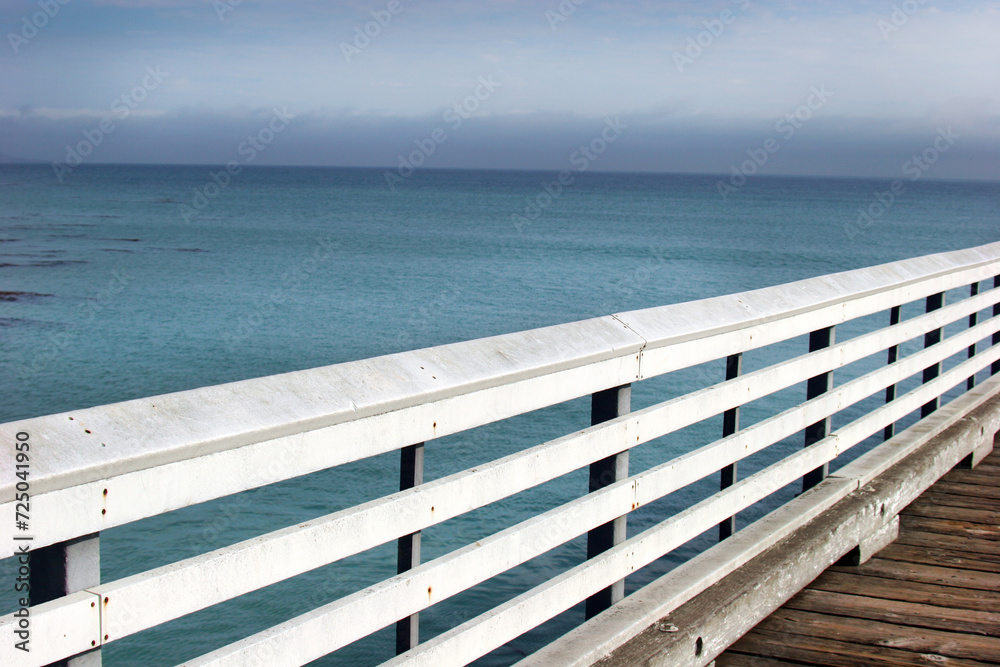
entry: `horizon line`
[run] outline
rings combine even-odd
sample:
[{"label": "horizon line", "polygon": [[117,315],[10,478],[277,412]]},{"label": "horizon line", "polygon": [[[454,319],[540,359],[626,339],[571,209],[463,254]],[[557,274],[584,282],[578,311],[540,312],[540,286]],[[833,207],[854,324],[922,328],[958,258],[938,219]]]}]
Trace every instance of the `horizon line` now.
[{"label": "horizon line", "polygon": [[[585,173],[615,175],[688,176],[715,177],[727,180],[731,174],[719,172],[701,172],[638,170],[611,170],[589,169],[582,172],[576,169],[551,169],[496,167],[421,167],[416,171],[439,172],[467,171],[472,172],[506,172],[556,174],[567,171],[575,175]],[[336,169],[384,171],[394,173],[397,166],[329,165],[287,164],[247,164],[239,166],[244,169]],[[787,178],[880,181],[910,181],[913,179],[885,176],[861,176],[820,174],[784,173],[765,174],[757,173],[753,178]],[[128,162],[93,162],[76,166],[74,170],[84,167],[161,167],[226,168],[226,163],[150,163]],[[1000,179],[974,178],[922,177],[919,181],[958,183],[1000,183]],[[0,167],[23,166],[51,166],[58,163],[5,156],[9,161],[0,161]]]}]

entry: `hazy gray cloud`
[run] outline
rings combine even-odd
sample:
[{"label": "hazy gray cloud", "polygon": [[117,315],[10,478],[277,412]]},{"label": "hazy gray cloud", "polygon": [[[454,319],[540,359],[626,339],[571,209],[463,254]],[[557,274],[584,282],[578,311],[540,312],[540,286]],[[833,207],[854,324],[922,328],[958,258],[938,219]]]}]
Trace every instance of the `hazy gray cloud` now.
[{"label": "hazy gray cloud", "polygon": [[[602,152],[589,169],[612,171],[658,171],[726,174],[760,152],[769,138],[775,140],[779,149],[753,171],[768,174],[900,177],[903,164],[932,144],[939,129],[949,129],[961,137],[928,177],[939,178],[1000,179],[1000,139],[998,118],[937,123],[876,118],[821,116],[822,110],[804,121],[696,117],[658,113],[615,115],[626,128],[619,140]],[[294,116],[287,128],[254,157],[253,164],[360,166],[395,168],[439,129],[447,138],[420,161],[429,168],[574,169],[572,155],[599,137],[606,119],[554,112],[471,117],[456,128],[442,113],[411,118],[348,113],[332,114],[289,111]],[[208,112],[188,111],[141,115],[120,120],[83,161],[90,163],[171,163],[220,165],[232,160],[245,162],[239,147],[266,127],[274,110],[263,108],[253,111]],[[0,153],[52,162],[65,162],[74,147],[95,137],[101,116],[85,115],[62,118],[43,112],[30,111],[0,117]]]},{"label": "hazy gray cloud", "polygon": [[[485,3],[401,0],[398,12],[386,20],[387,0],[273,2],[265,0],[230,1],[222,18],[207,0],[76,0],[65,5],[17,52],[1,48],[0,152],[51,161],[98,117],[113,117],[113,104],[141,84],[150,66],[170,73],[111,133],[92,161],[224,162],[259,114],[283,106],[299,115],[287,134],[268,151],[267,161],[284,163],[386,165],[441,120],[442,112],[467,98],[484,75],[501,85],[434,156],[435,166],[553,166],[605,116],[621,114],[633,119],[633,129],[602,160],[600,168],[726,172],[732,160],[766,137],[774,123],[803,104],[814,86],[826,87],[833,96],[762,171],[879,174],[893,170],[899,151],[914,150],[942,124],[963,128],[963,141],[934,174],[996,177],[987,153],[996,147],[1000,109],[1000,2],[961,2],[938,6],[929,1],[773,2],[738,0],[672,2],[587,0],[581,4],[520,0]],[[38,2],[18,2],[0,7],[4,27],[15,32]],[[359,51],[345,58],[344,44]]]}]

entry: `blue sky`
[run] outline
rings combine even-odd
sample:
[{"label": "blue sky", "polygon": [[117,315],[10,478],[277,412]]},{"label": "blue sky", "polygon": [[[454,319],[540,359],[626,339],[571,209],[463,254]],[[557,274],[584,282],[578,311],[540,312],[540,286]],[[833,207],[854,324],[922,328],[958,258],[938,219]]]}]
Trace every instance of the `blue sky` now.
[{"label": "blue sky", "polygon": [[562,169],[575,149],[599,136],[606,119],[618,118],[626,128],[595,164],[594,169],[725,173],[773,139],[778,147],[759,170],[764,173],[896,177],[908,160],[933,146],[939,130],[948,128],[957,139],[927,173],[927,177],[1000,179],[1000,2],[856,1],[770,2],[751,0],[684,2],[569,0],[499,0],[479,3],[432,0],[285,0],[7,0],[0,3],[4,39],[0,51],[0,155],[63,162],[70,148],[91,137],[90,162],[221,164],[236,157],[241,142],[265,128],[276,109],[293,118],[254,159],[257,164],[394,166],[440,129],[425,166]]}]

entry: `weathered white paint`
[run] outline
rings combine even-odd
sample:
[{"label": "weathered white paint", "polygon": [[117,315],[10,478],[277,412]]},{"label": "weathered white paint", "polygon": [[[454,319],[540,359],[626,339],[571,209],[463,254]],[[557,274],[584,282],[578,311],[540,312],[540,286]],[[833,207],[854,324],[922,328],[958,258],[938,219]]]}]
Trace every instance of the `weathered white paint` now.
[{"label": "weathered white paint", "polygon": [[[637,353],[628,356],[457,396],[300,433],[286,435],[239,447],[114,475],[45,493],[45,483],[32,486],[39,509],[33,522],[38,547],[190,505],[397,449],[406,445],[439,437],[635,380],[638,367]],[[47,462],[61,444],[57,436],[46,436],[49,423],[28,424],[0,425],[0,438],[26,428],[42,443],[38,460]],[[139,420],[132,423],[132,439],[143,441],[145,428],[156,429]],[[0,557],[11,556],[9,540],[0,543]],[[285,408],[278,406],[269,408],[269,414],[279,414]]]},{"label": "weathered white paint", "polygon": [[998,268],[994,254],[999,244],[990,244],[978,248],[905,260],[866,269],[839,273],[734,295],[625,313],[617,316],[646,341],[642,356],[641,377],[646,378],[713,359],[766,345],[875,313],[943,291],[996,276]]},{"label": "weathered white paint", "polygon": [[[611,316],[597,319],[238,382],[4,424],[0,428],[3,437],[20,430],[38,433],[38,447],[50,449],[39,462],[35,480],[39,493],[268,440],[276,441],[293,434],[321,431],[333,425],[511,385],[534,378],[611,361],[620,366],[615,382],[633,381],[641,340]],[[479,417],[473,423],[486,423],[496,418],[487,393],[472,402]],[[5,479],[0,498],[9,499],[13,488]],[[444,423],[430,437],[451,432],[454,426]],[[538,408],[547,404],[546,399],[535,397],[528,403]]]},{"label": "weathered white paint", "polygon": [[0,663],[6,667],[35,667],[54,663],[66,657],[92,649],[102,644],[99,602],[99,596],[89,592],[78,592],[59,599],[30,608],[30,652],[26,653],[16,648],[14,631],[19,620],[12,615],[6,615],[0,619]]}]

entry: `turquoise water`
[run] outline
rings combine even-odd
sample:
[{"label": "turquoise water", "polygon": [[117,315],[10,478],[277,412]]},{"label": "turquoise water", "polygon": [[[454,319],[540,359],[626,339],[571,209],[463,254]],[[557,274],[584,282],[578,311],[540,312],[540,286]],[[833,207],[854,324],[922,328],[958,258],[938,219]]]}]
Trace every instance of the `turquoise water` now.
[{"label": "turquoise water", "polygon": [[[0,366],[5,378],[0,422],[140,397],[739,291],[919,255],[982,244],[1000,239],[1000,184],[915,181],[867,229],[850,228],[890,185],[887,181],[757,177],[723,201],[711,176],[582,173],[556,198],[545,192],[556,173],[420,170],[390,192],[379,169],[247,168],[217,192],[208,186],[216,169],[192,167],[81,166],[60,186],[48,166],[0,166]],[[381,457],[109,531],[102,535],[102,577],[108,581],[392,492],[398,474],[396,457]],[[171,665],[308,610],[395,573],[391,544],[106,647],[107,665]],[[428,444],[427,477],[432,479],[587,425],[589,405],[581,400]],[[424,559],[435,557],[517,522],[534,511],[579,494],[587,482],[578,473],[426,531]],[[432,636],[580,561],[584,546],[580,539],[422,614],[423,636]],[[633,469],[642,469],[708,440],[719,426],[712,422],[633,453]],[[576,609],[484,659],[483,664],[508,664],[580,619]],[[316,664],[367,665],[391,657],[391,632],[381,632]],[[706,376],[693,373],[635,387],[637,407],[684,391]],[[630,521],[638,530],[689,503],[708,487],[682,491]],[[712,541],[706,537],[630,580],[634,587]],[[3,595],[4,608],[13,608],[12,594]],[[3,562],[0,578],[13,571]]]}]

